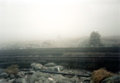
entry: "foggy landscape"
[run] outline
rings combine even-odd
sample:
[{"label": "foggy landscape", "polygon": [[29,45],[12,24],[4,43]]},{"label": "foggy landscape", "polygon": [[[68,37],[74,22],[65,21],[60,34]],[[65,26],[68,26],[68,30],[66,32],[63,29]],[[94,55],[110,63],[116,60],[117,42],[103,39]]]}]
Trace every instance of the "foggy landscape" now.
[{"label": "foggy landscape", "polygon": [[[37,44],[41,44],[41,42],[47,42],[49,43],[54,42],[59,40],[59,42],[61,41],[73,43],[77,43],[79,44],[75,44],[79,46],[80,42],[85,41],[87,41],[84,39],[89,39],[89,37],[92,31],[96,30],[100,33],[101,37],[107,37],[111,38],[111,40],[115,39],[115,41],[119,42],[120,40],[120,33],[119,35],[120,28],[120,24],[119,22],[120,18],[119,13],[120,15],[120,1],[118,0],[91,0],[93,1],[85,0],[63,0],[59,1],[53,0],[33,0],[0,0],[0,12],[1,10],[0,17],[0,44],[2,44],[4,48],[7,43],[8,45],[12,43],[13,44],[21,43],[32,42],[32,44],[35,42],[40,42],[40,43]],[[54,46],[54,45],[51,47],[60,47],[59,45]],[[69,47],[71,46],[76,47],[73,45],[67,46]],[[3,47],[1,46],[0,46],[1,49]],[[84,46],[86,45],[82,45],[80,46]],[[75,42],[72,41],[77,41]]]},{"label": "foggy landscape", "polygon": [[91,0],[93,1],[85,0],[63,0],[59,1],[53,0],[33,0],[0,0],[0,12],[1,10],[0,17],[0,42],[10,41],[35,40],[63,38],[78,38],[86,36],[89,36],[90,34],[93,30],[97,30],[102,36],[114,36],[119,35],[120,27],[119,19],[120,19],[119,15],[120,13],[120,1],[118,0]]},{"label": "foggy landscape", "polygon": [[120,24],[120,0],[0,0],[0,83],[120,83]]}]

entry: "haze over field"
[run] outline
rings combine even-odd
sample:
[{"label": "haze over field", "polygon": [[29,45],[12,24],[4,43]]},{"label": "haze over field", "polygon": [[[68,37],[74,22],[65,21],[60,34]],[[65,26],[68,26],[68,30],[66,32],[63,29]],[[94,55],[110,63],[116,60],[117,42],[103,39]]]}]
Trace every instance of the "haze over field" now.
[{"label": "haze over field", "polygon": [[35,40],[52,39],[59,38],[57,39],[64,38],[78,38],[86,36],[89,36],[92,31],[94,30],[98,30],[102,36],[104,36],[119,35],[120,31],[120,5],[120,0],[0,0],[0,43],[3,42],[29,40]]}]

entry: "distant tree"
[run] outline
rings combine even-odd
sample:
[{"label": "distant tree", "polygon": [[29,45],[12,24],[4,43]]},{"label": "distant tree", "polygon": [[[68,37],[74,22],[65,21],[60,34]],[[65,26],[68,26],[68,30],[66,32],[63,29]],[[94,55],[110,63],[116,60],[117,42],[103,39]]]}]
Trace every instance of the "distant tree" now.
[{"label": "distant tree", "polygon": [[99,31],[93,31],[90,36],[89,41],[89,46],[92,47],[90,46],[95,47],[103,46],[102,45],[100,36],[101,38],[101,35],[97,32]]}]

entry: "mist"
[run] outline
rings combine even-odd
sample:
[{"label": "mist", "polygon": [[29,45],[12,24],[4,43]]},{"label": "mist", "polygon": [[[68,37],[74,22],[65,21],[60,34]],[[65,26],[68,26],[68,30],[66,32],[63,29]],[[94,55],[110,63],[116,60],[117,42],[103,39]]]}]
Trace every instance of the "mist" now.
[{"label": "mist", "polygon": [[120,29],[120,5],[120,1],[118,0],[0,0],[0,42],[18,41],[31,40],[40,40],[53,39],[57,39],[64,38],[62,39],[69,38],[78,38],[86,36],[89,36],[90,34],[93,30],[97,30],[102,36],[110,36],[119,35]]}]

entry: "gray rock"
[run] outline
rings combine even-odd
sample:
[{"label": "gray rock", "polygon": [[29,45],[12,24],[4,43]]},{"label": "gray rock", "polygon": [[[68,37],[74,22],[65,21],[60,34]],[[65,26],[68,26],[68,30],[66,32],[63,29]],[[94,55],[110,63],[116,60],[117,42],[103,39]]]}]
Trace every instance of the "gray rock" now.
[{"label": "gray rock", "polygon": [[33,74],[30,79],[30,83],[35,83],[35,81],[39,81],[39,78],[34,74]]},{"label": "gray rock", "polygon": [[120,75],[117,75],[110,77],[103,80],[101,83],[120,83]]},{"label": "gray rock", "polygon": [[17,80],[16,78],[16,83],[23,83],[23,79],[22,78],[18,78]]},{"label": "gray rock", "polygon": [[39,81],[35,81],[35,83],[41,83]]},{"label": "gray rock", "polygon": [[48,63],[43,66],[49,67],[53,67],[57,65],[54,63]]},{"label": "gray rock", "polygon": [[43,83],[43,81],[41,80],[39,80],[39,83]]},{"label": "gray rock", "polygon": [[38,77],[41,77],[43,73],[38,71],[34,72],[36,73],[32,73]]},{"label": "gray rock", "polygon": [[32,63],[31,66],[32,68],[37,69],[42,69],[43,67],[43,65],[39,63]]},{"label": "gray rock", "polygon": [[24,79],[23,80],[24,83],[33,83],[33,77],[32,79],[30,75],[26,75]]},{"label": "gray rock", "polygon": [[8,74],[4,72],[3,71],[0,75],[0,77],[8,77]]},{"label": "gray rock", "polygon": [[5,79],[0,79],[0,83],[3,83],[8,81]]},{"label": "gray rock", "polygon": [[48,71],[56,72],[60,72],[64,69],[63,68],[62,66],[54,66],[52,67],[43,67],[43,70]]},{"label": "gray rock", "polygon": [[14,81],[16,80],[14,79],[12,79],[7,82],[9,83],[16,83]]},{"label": "gray rock", "polygon": [[22,83],[28,83],[28,79],[27,81],[26,78],[23,78],[22,81]]},{"label": "gray rock", "polygon": [[21,71],[19,72],[18,73],[19,78],[20,77],[24,77],[25,75],[24,76],[25,73]]},{"label": "gray rock", "polygon": [[12,79],[16,77],[12,74],[10,74],[10,79]]},{"label": "gray rock", "polygon": [[62,66],[54,66],[56,71],[59,72],[60,72],[65,68]]},{"label": "gray rock", "polygon": [[90,77],[80,77],[80,82],[86,83],[90,83],[91,79]]},{"label": "gray rock", "polygon": [[56,81],[64,80],[66,78],[61,75],[55,75],[51,77]]},{"label": "gray rock", "polygon": [[48,67],[48,70],[46,71],[50,71],[57,72],[58,71],[57,67]]},{"label": "gray rock", "polygon": [[62,80],[60,80],[55,83],[72,83],[70,80],[66,79]]},{"label": "gray rock", "polygon": [[0,69],[0,74],[4,72],[4,70],[2,69]]},{"label": "gray rock", "polygon": [[47,79],[42,83],[49,83],[51,82]]},{"label": "gray rock", "polygon": [[39,82],[42,83],[46,80],[46,78],[42,76],[43,77],[39,77]]}]

